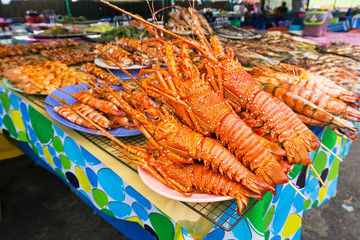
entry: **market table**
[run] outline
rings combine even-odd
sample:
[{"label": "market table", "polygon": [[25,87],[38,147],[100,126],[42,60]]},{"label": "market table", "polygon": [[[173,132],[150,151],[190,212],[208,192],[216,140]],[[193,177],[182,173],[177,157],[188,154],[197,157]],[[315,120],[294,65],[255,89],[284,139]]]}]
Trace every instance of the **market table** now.
[{"label": "market table", "polygon": [[[45,110],[44,105],[44,97],[37,95],[29,95],[13,91],[0,84],[0,128],[4,134],[8,134],[13,138],[20,141],[19,147],[30,156],[34,161],[60,178],[85,202],[116,228],[131,239],[235,239],[300,239],[302,217],[304,213],[324,203],[335,195],[338,181],[339,160],[321,147],[311,153],[314,167],[326,184],[327,188],[320,186],[319,181],[309,167],[295,166],[289,176],[292,183],[310,200],[306,201],[287,184],[276,186],[276,197],[270,193],[266,193],[263,200],[251,205],[249,212],[241,217],[235,214],[237,203],[233,200],[216,203],[185,203],[169,199],[159,195],[148,188],[141,180],[136,170],[136,166],[118,158],[118,153],[106,137],[78,132],[60,124],[51,118]],[[348,154],[351,142],[337,136],[329,128],[312,128],[322,143],[342,158]],[[145,143],[145,138],[141,135],[120,139],[128,144],[141,144]]]}]

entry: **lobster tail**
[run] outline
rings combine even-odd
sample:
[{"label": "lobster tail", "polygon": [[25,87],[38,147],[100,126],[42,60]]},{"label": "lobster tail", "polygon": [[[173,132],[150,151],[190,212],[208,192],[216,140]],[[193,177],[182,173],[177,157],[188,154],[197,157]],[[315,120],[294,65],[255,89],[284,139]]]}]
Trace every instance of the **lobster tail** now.
[{"label": "lobster tail", "polygon": [[253,174],[250,175],[245,177],[241,180],[241,184],[242,184],[245,186],[250,190],[257,194],[261,194],[260,195],[264,194],[268,191],[274,191],[274,187],[270,186],[266,181],[259,177]]},{"label": "lobster tail", "polygon": [[247,188],[252,191],[258,194],[263,194],[272,189],[264,180],[250,172],[241,162],[224,147],[217,141],[211,138],[204,137],[198,146],[202,148],[197,150],[197,154],[200,159],[203,159],[204,163],[211,166],[213,170],[219,170],[220,173],[226,175],[228,178],[243,184]]},{"label": "lobster tail", "polygon": [[[228,124],[219,124],[216,134],[221,136],[220,137],[223,142],[228,144],[228,149],[233,152],[238,159],[241,159],[242,163],[247,167],[258,176],[264,180],[272,186],[275,184],[281,184],[287,181],[287,178],[281,167],[276,159],[263,145],[258,136],[253,134],[250,128],[247,127],[243,121],[239,119],[235,113],[224,115],[221,121]],[[260,168],[261,170],[256,170]]]},{"label": "lobster tail", "polygon": [[254,163],[252,167],[256,170],[254,172],[256,175],[261,177],[266,181],[272,186],[285,183],[289,181],[283,169],[279,163],[275,161],[269,161],[266,163],[264,163],[260,166],[256,166]]},{"label": "lobster tail", "polygon": [[240,184],[227,179],[223,176],[217,172],[212,170],[211,168],[207,166],[197,165],[193,165],[193,168],[191,176],[193,177],[193,184],[204,192],[213,193],[220,195],[231,196],[237,199],[238,213],[239,216],[248,204],[250,197],[261,200],[262,199],[262,195],[253,192],[247,189]]},{"label": "lobster tail", "polygon": [[346,119],[352,120],[358,122],[360,121],[360,112],[357,110],[351,107],[347,107],[346,110]]},{"label": "lobster tail", "polygon": [[248,207],[249,199],[249,198],[241,194],[236,194],[235,197],[237,201],[237,214],[240,215],[246,207],[247,205]]},{"label": "lobster tail", "polygon": [[[255,96],[255,99],[251,100],[261,106],[258,111],[261,113],[262,117],[267,118],[266,124],[271,129],[271,133],[274,137],[277,136],[279,141],[283,146],[287,154],[288,160],[291,162],[301,163],[302,161],[306,165],[310,163],[309,151],[314,150],[321,144],[315,134],[310,131],[301,121],[293,111],[283,102],[270,96],[265,96],[269,93],[261,92]],[[283,114],[277,114],[277,112],[281,112]],[[266,97],[267,101],[263,101]],[[264,104],[260,104],[260,102],[264,102]]]}]

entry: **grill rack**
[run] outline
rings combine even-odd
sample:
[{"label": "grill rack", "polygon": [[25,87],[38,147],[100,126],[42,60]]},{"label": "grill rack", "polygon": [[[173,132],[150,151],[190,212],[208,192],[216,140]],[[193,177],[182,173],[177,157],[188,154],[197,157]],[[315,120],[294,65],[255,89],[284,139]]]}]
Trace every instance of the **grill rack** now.
[{"label": "grill rack", "polygon": [[[235,199],[226,201],[218,202],[199,203],[181,202],[183,204],[209,221],[225,231],[231,231],[246,215],[256,204],[259,200],[251,199],[250,198],[248,207],[245,209],[241,215],[237,215],[237,204]],[[133,164],[128,161],[123,159],[118,156],[119,152],[111,143],[111,140],[101,135],[97,135],[76,131],[81,135],[100,148],[120,161],[132,170],[137,173],[137,166]],[[136,136],[121,138],[121,141],[126,144],[133,145],[145,145],[146,141],[145,136],[141,134]],[[44,103],[45,96],[37,96],[24,94],[20,94],[25,98],[45,110]]]}]

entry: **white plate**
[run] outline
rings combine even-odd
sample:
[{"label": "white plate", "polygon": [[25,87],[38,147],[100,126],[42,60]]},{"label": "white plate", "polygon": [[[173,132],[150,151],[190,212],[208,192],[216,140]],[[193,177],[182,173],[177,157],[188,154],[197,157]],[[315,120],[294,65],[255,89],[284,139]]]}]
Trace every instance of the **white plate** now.
[{"label": "white plate", "polygon": [[[103,68],[114,69],[120,70],[121,69],[116,66],[109,65],[106,63],[100,58],[95,58],[94,63],[98,66]],[[140,65],[134,65],[125,67],[123,68],[127,70],[137,69],[141,69],[144,67]]]},{"label": "white plate", "polygon": [[216,202],[229,200],[233,199],[232,197],[228,196],[219,195],[203,193],[196,193],[192,194],[189,198],[172,189],[168,187],[158,180],[150,173],[146,170],[140,166],[138,166],[138,172],[140,177],[145,184],[151,189],[155,192],[161,195],[170,199],[176,200],[184,202],[195,202],[199,203],[206,202]]}]

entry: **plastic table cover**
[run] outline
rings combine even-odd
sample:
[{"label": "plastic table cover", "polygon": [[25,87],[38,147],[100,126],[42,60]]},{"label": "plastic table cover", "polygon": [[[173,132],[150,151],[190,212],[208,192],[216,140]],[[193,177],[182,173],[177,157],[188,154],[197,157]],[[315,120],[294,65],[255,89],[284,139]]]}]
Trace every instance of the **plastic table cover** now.
[{"label": "plastic table cover", "polygon": [[[315,168],[328,187],[322,187],[310,168],[297,165],[288,176],[292,183],[310,200],[306,201],[287,184],[277,186],[275,197],[268,192],[255,206],[231,231],[226,231],[213,224],[179,202],[162,197],[153,192],[143,184],[135,171],[130,170],[113,157],[107,157],[97,148],[88,143],[87,139],[78,135],[76,131],[65,127],[52,120],[43,109],[36,105],[24,95],[12,92],[0,84],[0,130],[4,133],[21,142],[22,149],[38,163],[64,181],[76,194],[99,214],[116,228],[131,239],[207,239],[300,239],[302,218],[303,214],[312,209],[323,204],[335,195],[337,186],[339,166],[339,160],[321,147],[310,154]],[[334,153],[342,158],[348,154],[351,142],[337,136],[329,128],[313,128],[320,140]]]}]

